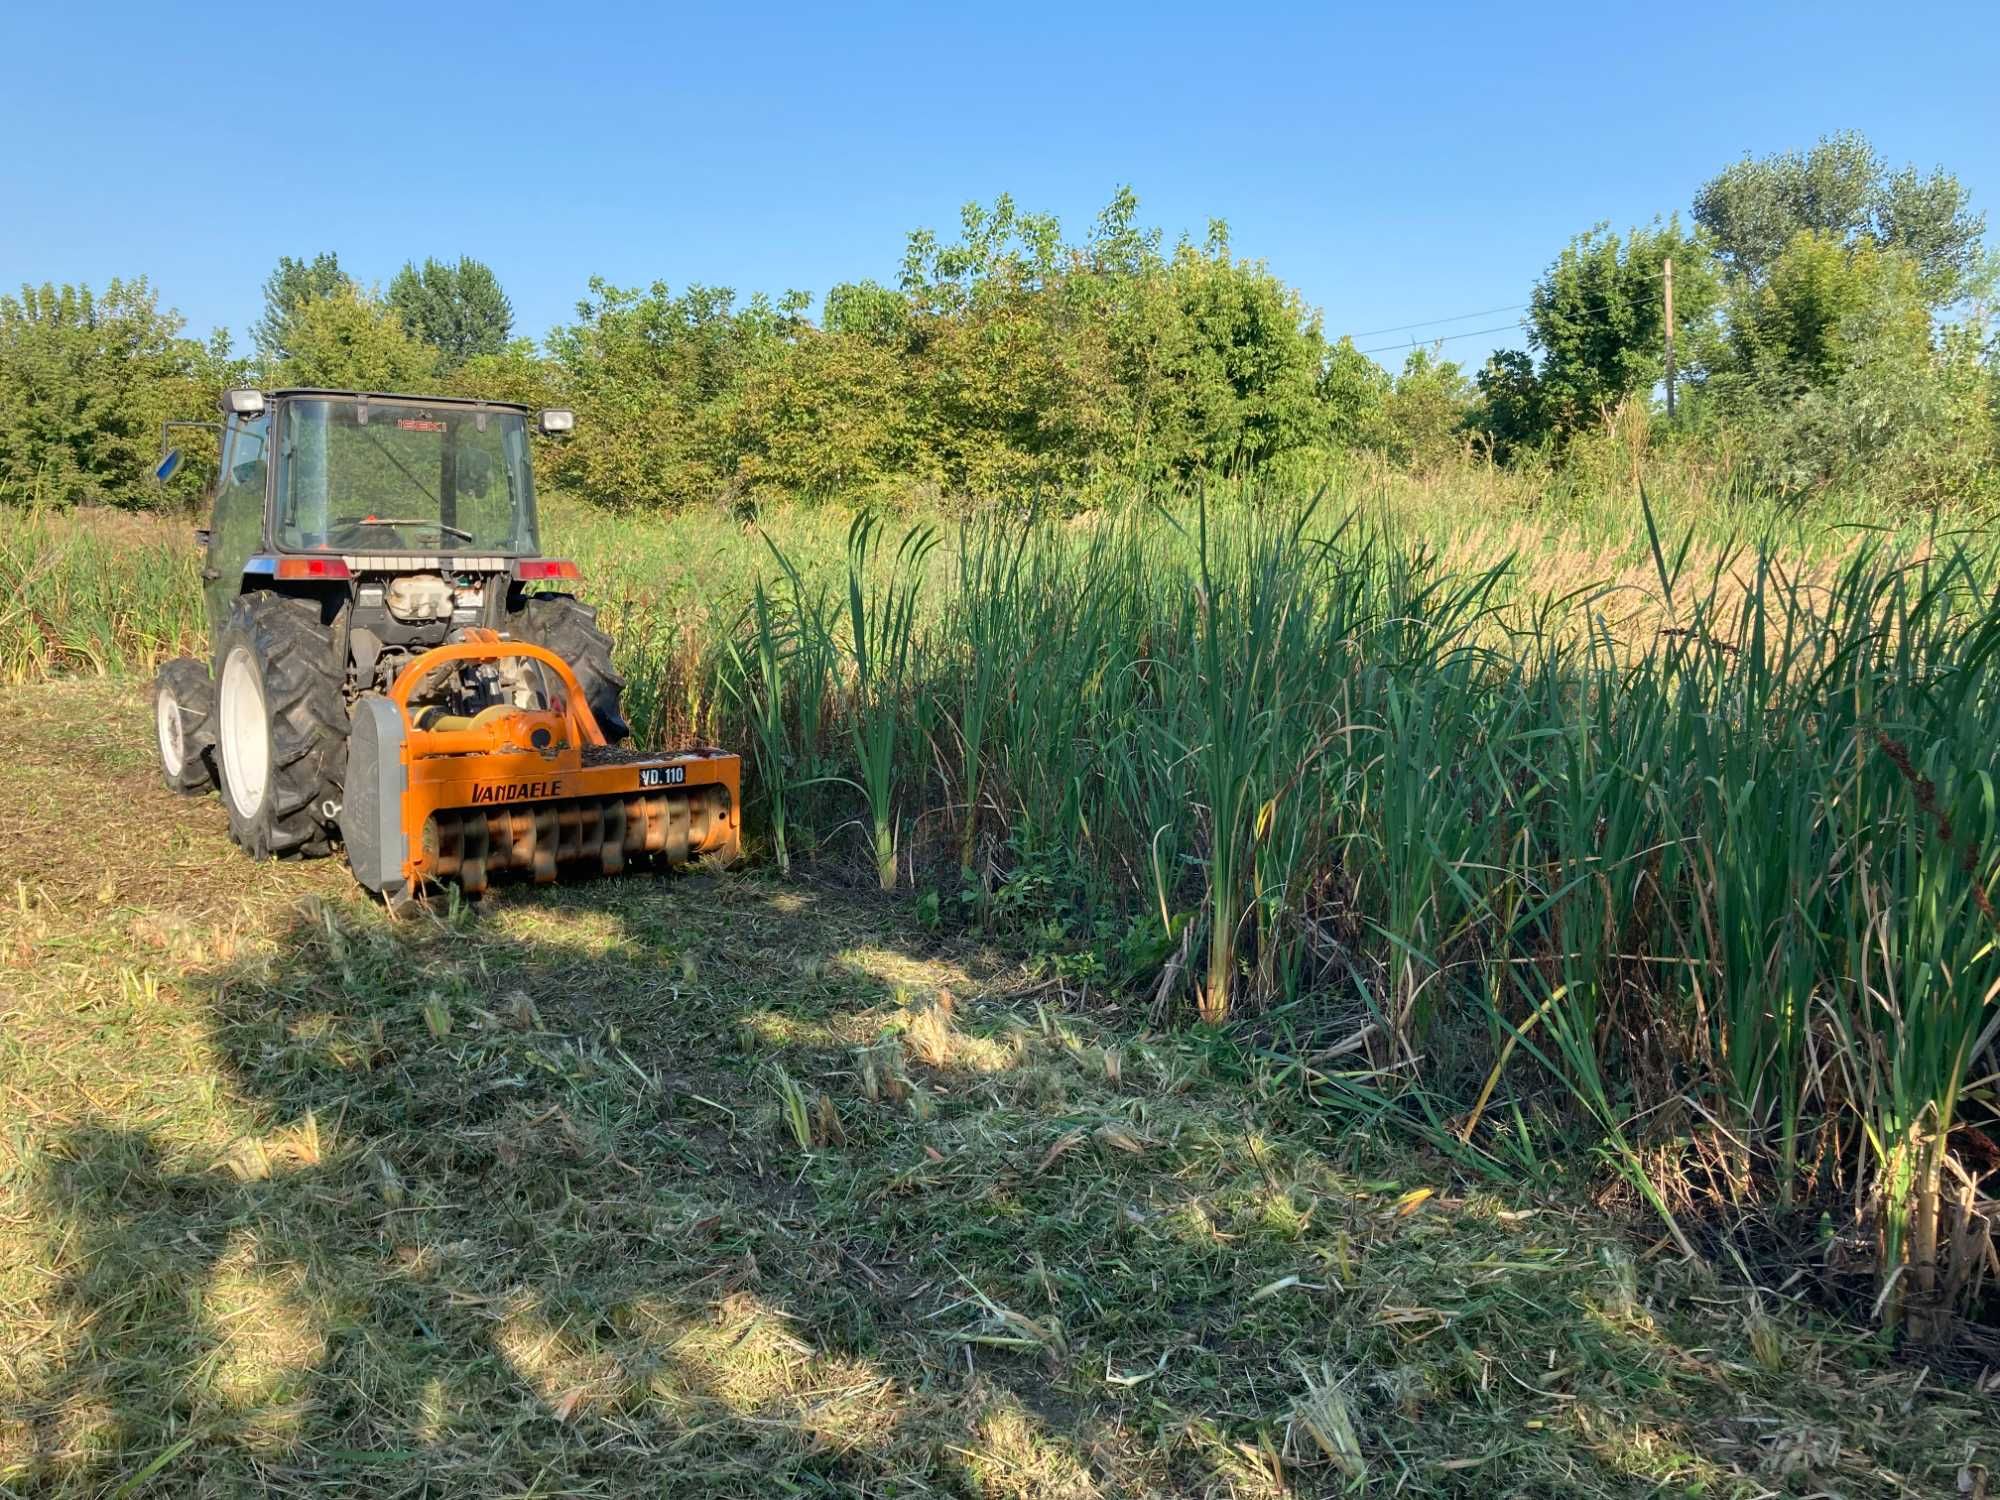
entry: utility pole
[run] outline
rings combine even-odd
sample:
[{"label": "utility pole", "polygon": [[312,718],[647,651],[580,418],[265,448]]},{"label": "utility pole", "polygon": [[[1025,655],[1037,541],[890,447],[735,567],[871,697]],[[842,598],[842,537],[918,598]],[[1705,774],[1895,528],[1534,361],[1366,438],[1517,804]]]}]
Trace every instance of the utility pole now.
[{"label": "utility pole", "polygon": [[1663,267],[1666,412],[1670,423],[1674,421],[1676,405],[1675,329],[1673,295],[1673,267],[1671,258],[1666,258]]}]

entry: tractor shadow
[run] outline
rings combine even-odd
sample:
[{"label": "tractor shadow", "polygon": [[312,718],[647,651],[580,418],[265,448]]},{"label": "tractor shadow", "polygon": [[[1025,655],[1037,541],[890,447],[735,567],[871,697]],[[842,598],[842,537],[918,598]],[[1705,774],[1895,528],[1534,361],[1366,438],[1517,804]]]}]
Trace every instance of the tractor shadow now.
[{"label": "tractor shadow", "polygon": [[[108,1493],[142,1475],[149,1493],[527,1491],[552,1485],[591,1492],[980,1494],[1003,1471],[1019,1494],[1095,1494],[1086,1452],[1098,1427],[1048,1396],[1046,1370],[1033,1355],[973,1356],[927,1321],[953,1290],[933,1285],[906,1233],[876,1233],[853,1202],[823,1203],[816,1153],[915,1154],[911,1122],[997,1065],[898,1069],[868,1097],[858,1061],[940,989],[993,981],[997,961],[916,937],[877,902],[724,874],[629,879],[550,891],[516,890],[398,924],[358,902],[308,897],[288,931],[250,955],[189,978],[208,997],[218,1085],[257,1128],[218,1151],[171,1146],[144,1130],[75,1129],[49,1144],[37,1195],[60,1279],[44,1303],[61,1349],[12,1435],[24,1458],[0,1469],[0,1494]],[[807,1102],[805,1135],[792,1128],[788,1084]]]}]

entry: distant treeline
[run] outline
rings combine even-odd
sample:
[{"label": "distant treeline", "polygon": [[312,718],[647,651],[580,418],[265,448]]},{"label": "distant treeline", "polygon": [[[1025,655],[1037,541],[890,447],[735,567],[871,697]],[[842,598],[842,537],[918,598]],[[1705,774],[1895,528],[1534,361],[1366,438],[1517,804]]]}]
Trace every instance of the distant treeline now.
[{"label": "distant treeline", "polygon": [[[1123,189],[1079,241],[1008,199],[965,208],[956,239],[912,233],[896,281],[837,284],[814,320],[808,293],[740,298],[727,287],[619,288],[594,278],[575,318],[538,343],[515,336],[508,298],[480,261],[408,263],[385,290],[357,282],[331,253],[281,263],[269,278],[250,353],[190,338],[144,278],[91,290],[46,284],[0,300],[0,498],[145,506],[163,501],[148,477],[163,419],[210,415],[215,393],[232,382],[455,392],[579,408],[578,433],[541,454],[545,481],[606,504],[650,507],[783,496],[854,501],[1090,494],[1319,466],[1362,451],[1416,469],[1469,460],[1558,469],[1606,432],[1695,449],[1763,493],[1802,497],[1846,485],[1896,505],[1979,504],[2000,493],[2000,412],[1984,219],[1952,173],[1891,170],[1862,137],[1845,133],[1805,151],[1733,163],[1701,188],[1685,229],[1678,214],[1620,236],[1600,224],[1567,245],[1528,294],[1524,349],[1502,351],[1475,372],[1419,345],[1392,371],[1346,338],[1329,340],[1318,313],[1263,263],[1235,255],[1224,224],[1168,248]],[[1673,261],[1680,406],[1671,426],[1657,419],[1665,346],[1664,266]],[[201,480],[195,464],[169,498],[188,499]]]}]

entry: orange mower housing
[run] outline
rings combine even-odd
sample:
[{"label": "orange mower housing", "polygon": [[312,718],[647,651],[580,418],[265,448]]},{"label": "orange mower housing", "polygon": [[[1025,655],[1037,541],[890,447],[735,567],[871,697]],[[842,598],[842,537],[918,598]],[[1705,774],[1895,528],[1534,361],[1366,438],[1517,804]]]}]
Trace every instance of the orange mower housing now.
[{"label": "orange mower housing", "polygon": [[[353,872],[361,884],[393,901],[410,899],[427,881],[455,881],[470,894],[482,893],[496,874],[514,871],[546,884],[563,872],[617,874],[636,862],[683,864],[703,856],[733,857],[740,848],[740,757],[715,749],[647,753],[609,745],[569,664],[546,648],[476,628],[411,660],[384,693],[364,693],[353,704],[343,802],[335,811]],[[410,707],[439,673],[508,660],[535,662],[555,683],[544,708],[489,707],[469,718]]]}]

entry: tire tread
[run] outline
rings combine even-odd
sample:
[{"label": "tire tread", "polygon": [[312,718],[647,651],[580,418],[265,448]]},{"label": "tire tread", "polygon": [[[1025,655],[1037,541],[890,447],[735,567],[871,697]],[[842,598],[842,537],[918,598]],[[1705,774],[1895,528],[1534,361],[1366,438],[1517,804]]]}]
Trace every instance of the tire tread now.
[{"label": "tire tread", "polygon": [[220,684],[222,665],[235,642],[246,642],[260,666],[271,725],[270,787],[259,817],[245,821],[225,795],[233,837],[255,858],[320,858],[332,852],[336,829],[321,814],[322,803],[338,799],[345,768],[348,719],[342,690],[346,671],[336,649],[337,625],[324,622],[320,600],[258,591],[235,600],[218,642],[213,680]]},{"label": "tire tread", "polygon": [[622,709],[623,678],[612,663],[612,639],[598,627],[596,610],[567,594],[547,593],[528,596],[512,623],[516,638],[546,647],[562,657],[576,675],[607,742],[616,745],[629,738],[631,731]]}]

